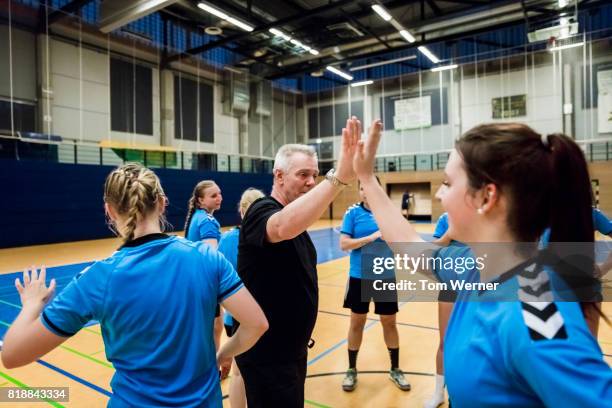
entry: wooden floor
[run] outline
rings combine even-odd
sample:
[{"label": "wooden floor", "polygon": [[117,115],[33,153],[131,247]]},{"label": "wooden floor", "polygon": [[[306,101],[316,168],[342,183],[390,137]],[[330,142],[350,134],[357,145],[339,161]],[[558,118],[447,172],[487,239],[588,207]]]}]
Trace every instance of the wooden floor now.
[{"label": "wooden floor", "polygon": [[[346,337],[349,321],[347,310],[341,308],[348,268],[348,256],[319,264],[320,308],[313,338],[317,341],[308,358],[308,378],[306,382],[306,406],[325,407],[420,407],[434,387],[435,356],[438,340],[437,307],[435,303],[407,303],[402,305],[397,317],[401,348],[400,363],[402,369],[407,372],[413,389],[409,392],[402,392],[389,381],[386,373],[389,367],[388,354],[383,340],[382,329],[375,315],[371,314],[366,326],[357,367],[362,371],[380,371],[372,374],[360,373],[357,389],[352,394],[341,391],[341,383],[347,364]],[[44,357],[43,362],[12,370],[0,366],[0,386],[7,387],[19,383],[32,387],[70,387],[70,402],[50,405],[72,407],[101,407],[106,405],[110,391],[110,380],[114,371],[106,359],[99,326],[90,326]],[[82,242],[0,250],[0,273],[16,272],[28,265],[58,266],[106,258],[121,244],[116,238]],[[612,364],[612,329],[602,324],[599,339],[608,364]],[[318,222],[312,229],[335,227],[339,222]],[[18,407],[35,407],[50,406],[47,402],[34,403],[19,403]],[[434,228],[428,224],[416,224],[419,232],[431,232]],[[604,304],[604,311],[608,316],[612,316],[612,304]],[[228,381],[222,383],[223,394],[227,393]],[[223,406],[230,407],[227,398]],[[0,407],[12,405],[0,403]]]}]

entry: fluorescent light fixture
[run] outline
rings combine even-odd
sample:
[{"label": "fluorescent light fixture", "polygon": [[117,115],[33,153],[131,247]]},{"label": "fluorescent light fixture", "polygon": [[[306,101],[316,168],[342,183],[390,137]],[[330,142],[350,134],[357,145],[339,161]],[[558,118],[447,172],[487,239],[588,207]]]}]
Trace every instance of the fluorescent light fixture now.
[{"label": "fluorescent light fixture", "polygon": [[393,18],[392,17],[383,6],[376,4],[375,4],[370,7],[385,21],[389,21]]},{"label": "fluorescent light fixture", "polygon": [[398,22],[394,19],[391,19],[389,22],[391,25],[399,31],[406,29]]},{"label": "fluorescent light fixture", "polygon": [[224,12],[220,10],[205,3],[198,3],[198,7],[203,10],[220,18],[231,23],[232,24],[244,30],[244,31],[251,32],[255,28],[235,18],[230,16]]},{"label": "fluorescent light fixture", "polygon": [[558,3],[559,8],[563,8],[567,6],[569,2],[569,0],[559,0]]},{"label": "fluorescent light fixture", "polygon": [[549,48],[549,52],[556,51],[572,48],[582,46],[584,45],[584,42],[579,42],[577,43],[569,44],[565,45],[557,46]]},{"label": "fluorescent light fixture", "polygon": [[456,64],[452,64],[450,65],[442,66],[431,68],[431,72],[436,72],[448,70],[454,69],[458,67],[458,65]]},{"label": "fluorescent light fixture", "polygon": [[361,65],[356,67],[352,67],[349,69],[351,72],[365,69],[394,63],[409,60],[416,59],[416,55],[410,55],[410,56],[393,59],[365,65]]},{"label": "fluorescent light fixture", "polygon": [[270,32],[275,35],[275,36],[280,37],[286,41],[290,41],[291,39],[292,38],[283,32],[275,28],[270,28],[269,31]]},{"label": "fluorescent light fixture", "polygon": [[439,63],[440,61],[433,53],[424,46],[420,46],[419,45],[418,50],[422,53],[433,63]]},{"label": "fluorescent light fixture", "polygon": [[327,66],[326,69],[335,74],[349,81],[353,80],[353,77],[347,73],[336,68],[332,66]]},{"label": "fluorescent light fixture", "polygon": [[362,86],[369,85],[373,83],[373,80],[364,80],[366,81],[354,82],[356,83],[351,83],[351,87],[357,87]]},{"label": "fluorescent light fixture", "polygon": [[398,33],[400,33],[400,35],[410,43],[413,43],[417,40],[406,30],[402,30]]},{"label": "fluorescent light fixture", "polygon": [[302,48],[305,48],[305,45],[299,41],[295,39],[291,39],[290,42],[295,45]]},{"label": "fluorescent light fixture", "polygon": [[308,50],[312,55],[319,55],[319,51],[315,49],[312,49]]}]

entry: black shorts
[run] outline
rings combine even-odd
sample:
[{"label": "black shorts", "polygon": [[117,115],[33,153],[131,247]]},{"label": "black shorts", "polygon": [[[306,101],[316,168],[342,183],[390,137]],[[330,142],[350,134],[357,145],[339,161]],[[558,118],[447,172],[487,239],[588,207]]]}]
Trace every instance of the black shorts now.
[{"label": "black shorts", "polygon": [[456,301],[457,297],[457,292],[453,290],[440,290],[438,294],[438,301],[441,302],[453,303]]},{"label": "black shorts", "polygon": [[[349,277],[343,305],[344,308],[351,309],[352,313],[363,314],[368,314],[370,301],[374,301],[375,307],[374,314],[383,315],[391,315],[396,314],[399,310],[397,300],[397,292],[393,292],[385,291],[384,296],[386,300],[390,294],[394,301],[378,301],[378,298],[381,297],[381,293],[373,288],[373,280],[368,280],[351,277]],[[395,279],[382,279],[383,283],[395,282]],[[364,299],[370,299],[365,302]]]},{"label": "black shorts", "polygon": [[224,324],[225,331],[228,338],[233,336],[234,335],[238,328],[238,326],[234,324],[230,325]]},{"label": "black shorts", "polygon": [[220,306],[218,303],[215,310],[215,318],[219,317],[220,315]]},{"label": "black shorts", "polygon": [[307,357],[305,354],[304,357],[292,362],[274,363],[265,364],[245,363],[238,358],[237,363],[244,381],[247,401],[248,408],[268,408],[272,407],[295,408],[304,408],[304,386],[306,377],[307,365]]}]

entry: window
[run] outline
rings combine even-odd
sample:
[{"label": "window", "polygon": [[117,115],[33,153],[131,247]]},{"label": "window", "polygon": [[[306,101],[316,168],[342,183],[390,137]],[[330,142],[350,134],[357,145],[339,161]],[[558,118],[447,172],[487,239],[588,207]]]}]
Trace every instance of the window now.
[{"label": "window", "polygon": [[[19,131],[24,132],[36,132],[36,105],[29,103],[25,103],[14,101],[13,104],[13,124],[15,132]],[[0,131],[5,132],[11,132],[11,102],[7,100],[0,100]]]},{"label": "window", "polygon": [[[198,84],[196,81],[175,75],[174,80],[174,99],[175,121],[175,138],[178,139],[197,141],[199,136],[199,142],[214,143],[214,123],[213,100],[213,86],[203,83],[199,83],[199,95],[198,92]],[[199,132],[198,129],[198,117],[199,119]]]},{"label": "window", "polygon": [[153,109],[152,92],[152,72],[151,68],[112,58],[111,63],[111,130],[116,131],[153,135],[153,126],[152,113]]}]

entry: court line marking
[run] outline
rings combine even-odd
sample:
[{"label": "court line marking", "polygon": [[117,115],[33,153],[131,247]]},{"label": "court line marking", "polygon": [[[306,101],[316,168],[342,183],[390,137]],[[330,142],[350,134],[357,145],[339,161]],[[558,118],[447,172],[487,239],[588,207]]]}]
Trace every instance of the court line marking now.
[{"label": "court line marking", "polygon": [[[307,374],[306,378],[313,378],[329,376],[340,375],[344,375],[347,373],[344,371],[340,372],[327,372],[308,375]],[[388,374],[389,372],[388,370],[382,371],[384,370],[366,370],[362,371],[358,370],[358,374]],[[434,376],[434,373],[414,372],[401,370],[405,374],[423,376]]]},{"label": "court line marking", "polygon": [[65,376],[90,388],[108,397],[112,397],[112,393],[107,390],[81,378],[69,372],[47,362],[43,360],[37,360],[37,364],[38,363]]},{"label": "court line marking", "polygon": [[[401,322],[396,322],[396,325],[413,327],[427,329],[437,331],[440,329],[433,327]],[[319,310],[319,313],[342,316],[343,317],[350,317],[350,315],[348,314],[341,313],[322,310]],[[367,320],[376,321],[380,321],[379,319],[371,318],[368,317]]]},{"label": "court line marking", "polygon": [[[0,372],[0,376],[19,387],[19,388],[27,390],[32,390],[33,388],[12,377],[5,373],[1,371]],[[65,408],[65,406],[53,400],[46,398],[42,399],[39,401],[43,401],[57,408]],[[5,382],[3,385],[6,384]]]}]

